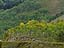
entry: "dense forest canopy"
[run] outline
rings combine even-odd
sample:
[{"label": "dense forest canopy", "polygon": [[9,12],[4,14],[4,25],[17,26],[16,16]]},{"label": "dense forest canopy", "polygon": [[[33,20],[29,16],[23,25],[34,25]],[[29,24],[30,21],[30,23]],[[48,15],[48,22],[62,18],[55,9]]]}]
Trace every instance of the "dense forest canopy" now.
[{"label": "dense forest canopy", "polygon": [[0,0],[0,9],[8,9],[12,8],[12,7],[17,5],[25,1],[23,0]]}]

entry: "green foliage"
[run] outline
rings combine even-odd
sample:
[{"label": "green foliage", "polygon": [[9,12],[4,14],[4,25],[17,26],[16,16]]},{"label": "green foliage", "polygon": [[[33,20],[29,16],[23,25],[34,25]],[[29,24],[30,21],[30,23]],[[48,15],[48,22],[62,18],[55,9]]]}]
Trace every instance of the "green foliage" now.
[{"label": "green foliage", "polygon": [[[58,42],[64,42],[64,20],[64,15],[63,17],[59,17],[62,16],[64,13],[64,1],[62,0],[0,0],[0,39],[1,39],[3,40],[2,47],[3,48],[22,48],[20,47],[25,48],[30,48],[30,45],[32,45],[31,48],[64,48],[64,44],[62,43],[55,43]],[[13,42],[12,44],[12,41],[27,41],[29,42],[32,41],[32,43],[28,43],[26,42],[24,45],[24,42],[23,43],[21,42],[20,43],[16,42],[15,43]],[[54,43],[46,43],[48,40],[48,42],[57,41]],[[54,20],[57,18],[57,19],[61,18],[59,19],[63,19],[63,20],[57,20],[59,21]],[[11,41],[9,43],[7,42],[4,43],[4,42],[3,41],[7,41]],[[43,44],[41,44],[42,42],[40,44],[39,41],[44,41],[43,42]],[[21,44],[20,45],[20,46],[17,45]],[[1,41],[0,43],[1,44]]]},{"label": "green foliage", "polygon": [[[34,0],[27,0],[21,3],[19,3],[19,5],[14,6],[15,7],[5,10],[4,9],[0,10],[2,12],[0,13],[0,32],[1,34],[10,28],[15,27],[15,26],[19,25],[20,22],[27,23],[28,21],[30,21],[30,20],[37,20],[41,22],[42,20],[45,20],[46,22],[50,22],[53,18],[55,18],[55,16],[51,16],[51,15],[49,15],[49,10],[47,8],[44,8],[41,6],[41,2],[39,0],[37,1],[36,0],[34,1]],[[13,4],[9,3],[9,2],[13,2],[14,3],[14,2],[18,2],[16,0],[12,0],[11,1],[9,0],[9,2],[6,0],[6,1],[2,1],[5,2],[5,3],[8,2],[9,4],[6,5],[11,6]],[[5,7],[5,9],[8,7]],[[11,4],[11,5],[9,5],[9,4]],[[42,1],[42,2],[44,2]],[[8,8],[9,8],[9,7]]]},{"label": "green foliage", "polygon": [[[9,40],[12,40],[12,38],[11,37],[16,38],[16,37],[20,38],[21,36],[29,36],[29,37],[33,37],[33,38],[40,38],[41,40],[45,40],[46,39],[47,41],[64,41],[63,37],[64,37],[63,33],[64,33],[64,21],[59,21],[55,23],[47,23],[43,21],[42,22],[38,22],[39,21],[33,20],[28,22],[28,23],[25,24],[24,23],[20,23],[20,25],[14,28],[8,29],[8,31],[6,31],[5,36],[6,36],[7,33],[9,36],[6,37],[7,40],[9,39]],[[5,38],[5,37],[4,38]]]},{"label": "green foliage", "polygon": [[[52,5],[52,3],[51,3],[52,1],[55,2],[55,1],[52,0],[51,1],[48,1],[48,0],[0,0],[0,33],[3,34],[3,32],[4,32],[10,28],[12,28],[18,25],[19,25],[20,22],[27,23],[28,21],[30,21],[30,20],[36,20],[40,22],[43,21],[43,20],[47,22],[51,22],[52,20],[56,19],[59,15],[58,16],[54,16],[55,15],[55,12],[54,11],[58,10],[55,7],[52,8],[52,6],[54,6],[54,4]],[[54,14],[54,15],[51,15],[53,11],[54,12],[53,14]],[[55,10],[52,10],[52,9],[55,9]],[[59,5],[59,7],[61,6]],[[63,8],[61,7],[61,8]],[[51,5],[52,5],[52,6]],[[61,9],[60,9],[61,10]],[[62,13],[61,13],[62,14]],[[2,37],[2,36],[1,37]]]},{"label": "green foliage", "polygon": [[9,9],[25,1],[23,0],[0,0],[0,9]]}]

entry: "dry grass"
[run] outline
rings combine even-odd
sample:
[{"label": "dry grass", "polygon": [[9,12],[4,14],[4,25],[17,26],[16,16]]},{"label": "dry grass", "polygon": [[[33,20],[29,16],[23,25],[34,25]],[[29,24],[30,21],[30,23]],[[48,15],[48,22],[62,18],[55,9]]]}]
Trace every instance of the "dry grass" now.
[{"label": "dry grass", "polygon": [[28,41],[23,41],[21,42],[1,42],[2,44],[2,48],[64,48],[64,43],[58,42],[40,42]]}]

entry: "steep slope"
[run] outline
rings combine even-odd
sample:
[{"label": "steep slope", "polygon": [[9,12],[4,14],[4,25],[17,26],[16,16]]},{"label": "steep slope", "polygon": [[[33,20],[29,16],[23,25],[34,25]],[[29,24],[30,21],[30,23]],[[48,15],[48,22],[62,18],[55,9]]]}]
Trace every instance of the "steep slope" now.
[{"label": "steep slope", "polygon": [[[30,20],[36,20],[40,21],[44,20],[49,22],[50,21],[56,18],[55,14],[56,15],[58,13],[63,12],[64,8],[64,0],[25,0],[24,2],[17,4],[19,5],[14,5],[14,6],[10,8],[6,8],[6,10],[1,11],[0,14],[0,33],[5,32],[3,31],[9,30],[7,29],[13,27],[17,25],[21,22],[24,22],[25,23],[29,21]],[[7,5],[9,6],[8,3]],[[10,1],[11,0],[9,0],[9,1]],[[14,0],[14,2],[15,2],[15,1]],[[59,15],[58,14],[58,16],[59,16]]]}]

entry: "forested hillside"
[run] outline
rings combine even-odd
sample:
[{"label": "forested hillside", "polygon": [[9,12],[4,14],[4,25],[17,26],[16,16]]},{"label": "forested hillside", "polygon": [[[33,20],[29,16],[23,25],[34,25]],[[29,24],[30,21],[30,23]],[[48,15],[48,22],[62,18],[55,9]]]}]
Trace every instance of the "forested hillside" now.
[{"label": "forested hillside", "polygon": [[60,42],[64,42],[64,38],[63,40],[64,36],[64,0],[0,0],[0,38],[1,40],[10,41],[17,41],[26,40],[24,41],[29,40],[27,41],[31,40],[35,40],[48,41],[52,42],[53,41]]},{"label": "forested hillside", "polygon": [[19,25],[20,22],[24,22],[25,23],[29,21],[30,20],[36,20],[40,21],[45,20],[47,22],[49,22],[64,14],[63,9],[63,3],[64,5],[63,0],[0,0],[0,33],[2,33],[9,29],[10,28],[14,27],[15,26]]},{"label": "forested hillside", "polygon": [[[3,40],[12,41],[16,41],[27,40],[26,38],[30,38],[28,40],[35,39],[34,40],[38,39],[44,41],[55,41],[64,42],[64,37],[63,39],[64,35],[63,36],[64,32],[64,21],[62,20],[60,20],[54,23],[55,22],[49,23],[44,22],[46,21],[39,22],[35,20],[33,20],[26,23],[27,24],[21,23],[20,24],[20,25],[10,29],[8,29],[8,32],[7,30],[4,36],[5,39]],[[23,36],[25,37],[27,37],[23,39]]]}]

